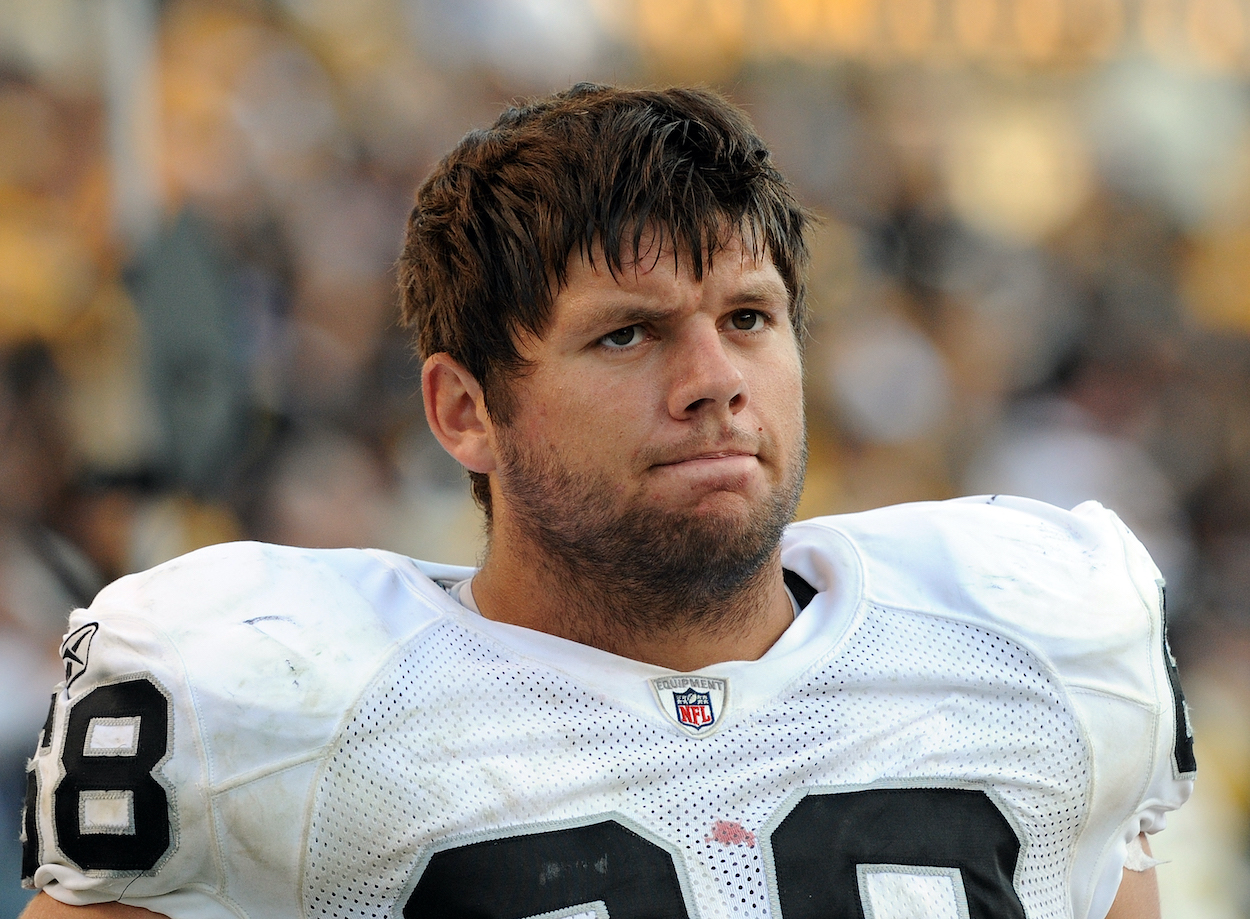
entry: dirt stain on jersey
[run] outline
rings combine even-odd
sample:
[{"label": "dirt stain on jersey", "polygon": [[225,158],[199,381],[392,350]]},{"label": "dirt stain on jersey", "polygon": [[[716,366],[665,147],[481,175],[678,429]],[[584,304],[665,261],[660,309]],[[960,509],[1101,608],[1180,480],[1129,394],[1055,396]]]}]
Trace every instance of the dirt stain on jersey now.
[{"label": "dirt stain on jersey", "polygon": [[540,868],[538,880],[540,886],[557,881],[566,871],[577,872],[589,868],[601,875],[607,875],[608,857],[606,854],[592,864],[587,861],[579,861],[566,863],[555,861],[544,862]]}]

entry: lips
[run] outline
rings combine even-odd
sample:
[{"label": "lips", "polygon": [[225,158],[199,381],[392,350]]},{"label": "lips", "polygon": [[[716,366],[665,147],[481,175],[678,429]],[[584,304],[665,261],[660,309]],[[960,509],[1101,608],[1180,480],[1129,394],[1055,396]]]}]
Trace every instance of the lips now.
[{"label": "lips", "polygon": [[701,491],[707,489],[738,492],[756,480],[761,470],[760,460],[754,452],[738,448],[720,449],[704,449],[685,451],[664,457],[663,462],[653,465],[651,471],[662,481],[680,483],[684,486]]},{"label": "lips", "polygon": [[754,457],[755,453],[751,451],[734,449],[730,450],[709,450],[687,455],[683,455],[666,461],[655,463],[656,466],[668,466],[700,461],[712,461],[740,457]]},{"label": "lips", "polygon": [[665,446],[653,446],[643,460],[651,467],[677,466],[682,464],[704,462],[712,463],[741,457],[758,459],[762,440],[748,432],[732,428],[699,432],[700,437],[692,431],[686,438]]}]

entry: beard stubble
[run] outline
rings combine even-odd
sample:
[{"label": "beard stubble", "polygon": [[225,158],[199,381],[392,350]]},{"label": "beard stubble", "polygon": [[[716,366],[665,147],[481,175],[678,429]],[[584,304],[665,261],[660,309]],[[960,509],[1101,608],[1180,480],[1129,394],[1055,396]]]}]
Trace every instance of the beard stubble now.
[{"label": "beard stubble", "polygon": [[607,477],[569,469],[554,451],[536,449],[515,435],[502,438],[499,483],[518,528],[534,550],[534,564],[544,569],[551,589],[560,594],[570,635],[589,628],[597,635],[654,636],[690,628],[721,632],[748,621],[754,609],[758,583],[799,503],[807,457],[805,434],[778,482],[744,519],[726,520],[724,515],[696,513],[641,503],[618,506],[614,481]]}]

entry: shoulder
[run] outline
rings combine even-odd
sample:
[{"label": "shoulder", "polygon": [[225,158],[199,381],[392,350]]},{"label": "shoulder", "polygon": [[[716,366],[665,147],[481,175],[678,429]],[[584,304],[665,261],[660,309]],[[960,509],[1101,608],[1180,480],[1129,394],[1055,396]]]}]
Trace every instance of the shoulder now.
[{"label": "shoulder", "polygon": [[[431,579],[426,570],[444,570],[391,553],[373,549],[311,549],[254,542],[236,542],[214,545],[183,555],[146,571],[120,578],[102,590],[92,605],[93,609],[126,609],[143,616],[169,602],[177,610],[209,613],[219,616],[243,612],[277,601],[285,606],[302,607],[301,600],[317,599],[316,607],[345,602],[353,605],[385,603],[401,585],[410,593],[422,594]],[[169,624],[167,608],[159,618]]]},{"label": "shoulder", "polygon": [[[1006,672],[1017,667],[1020,651],[1046,675],[1084,738],[1088,792],[1070,874],[1071,895],[1078,915],[1101,915],[1109,906],[1121,876],[1127,844],[1141,832],[1161,828],[1165,812],[1180,806],[1192,791],[1194,769],[1192,735],[1164,632],[1162,577],[1144,548],[1114,513],[1091,501],[1069,511],[1023,498],[988,496],[899,506],[796,524],[787,534],[783,559],[805,577],[825,567],[853,573],[858,585],[857,614],[867,619],[882,613],[893,622],[926,616],[964,625],[1007,640],[1015,646],[1008,659],[982,646]],[[909,659],[925,659],[927,647],[919,643],[902,649]]]},{"label": "shoulder", "polygon": [[850,540],[875,563],[903,562],[946,570],[949,565],[984,567],[987,571],[1008,570],[1013,564],[1031,568],[1043,557],[1061,565],[1082,558],[1082,564],[1099,561],[1103,553],[1122,558],[1126,541],[1137,542],[1116,515],[1096,501],[1086,501],[1070,511],[1034,499],[1001,495],[991,495],[895,505],[857,513],[815,518],[791,526],[790,539],[818,544],[836,534]]},{"label": "shoulder", "polygon": [[[433,578],[464,576],[463,570],[430,566],[375,550],[308,550],[247,542],[208,547],[105,587],[88,609],[74,612],[62,653],[67,667],[32,766],[36,809],[27,808],[31,882],[62,901],[86,903],[125,896],[163,913],[169,892],[196,900],[198,915],[220,915],[225,889],[255,905],[251,915],[286,915],[284,904],[297,902],[303,826],[319,763],[330,749],[346,714],[403,646],[431,630],[458,608]],[[95,800],[138,781],[149,803],[114,814]]]},{"label": "shoulder", "polygon": [[841,544],[854,552],[864,569],[866,598],[889,606],[963,606],[982,597],[998,598],[1005,592],[1047,593],[1077,587],[1086,599],[1091,589],[1108,589],[1118,593],[1129,583],[1141,600],[1153,602],[1160,576],[1145,550],[1114,513],[1092,500],[1069,511],[1034,500],[997,495],[891,506],[854,514],[818,518],[793,525],[787,535],[787,548],[807,547],[810,551]]},{"label": "shoulder", "polygon": [[124,577],[102,590],[88,609],[75,614],[75,619],[159,632],[165,642],[179,647],[188,642],[219,641],[231,630],[244,629],[306,640],[327,639],[343,652],[365,653],[404,638],[450,606],[444,591],[433,582],[427,570],[453,578],[459,569],[442,569],[383,551],[348,549],[318,550],[248,542],[215,545],[181,556],[147,571]]},{"label": "shoulder", "polygon": [[205,548],[118,581],[103,590],[89,608],[72,614],[65,650],[67,669],[66,701],[72,705],[95,688],[142,677],[170,698],[184,737],[198,735],[207,767],[217,777],[268,769],[324,745],[362,691],[400,647],[442,621],[456,607],[444,591],[411,560],[375,550],[314,550],[254,543],[232,543]]},{"label": "shoulder", "polygon": [[71,616],[71,632],[94,630],[90,652],[99,662],[84,663],[89,684],[109,659],[113,670],[131,661],[168,672],[174,681],[192,686],[197,699],[214,695],[235,696],[246,689],[251,698],[267,698],[271,704],[288,695],[291,706],[309,705],[309,695],[346,697],[400,644],[438,620],[455,606],[415,561],[377,550],[315,550],[248,542],[207,547],[106,586],[90,607]]},{"label": "shoulder", "polygon": [[1161,630],[1161,575],[1145,550],[1114,513],[1091,501],[1069,511],[1026,498],[984,496],[946,501],[899,505],[860,513],[815,519],[794,525],[787,535],[787,552],[845,552],[855,557],[862,577],[862,600],[883,607],[911,610],[965,622],[1006,636],[1061,664],[1069,676],[1094,676],[1110,655],[1148,649]]}]

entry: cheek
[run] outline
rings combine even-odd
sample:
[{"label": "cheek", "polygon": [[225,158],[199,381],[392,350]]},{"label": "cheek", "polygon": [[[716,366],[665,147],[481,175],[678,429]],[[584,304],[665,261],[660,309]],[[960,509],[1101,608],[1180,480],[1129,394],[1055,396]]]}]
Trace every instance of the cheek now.
[{"label": "cheek", "polygon": [[772,426],[776,433],[802,431],[804,426],[802,369],[796,354],[792,360],[787,360],[772,372],[762,376],[752,388],[754,400],[757,404],[760,414],[759,426]]},{"label": "cheek", "polygon": [[627,446],[629,439],[630,423],[638,414],[614,394],[570,387],[533,404],[526,414],[531,434],[554,453],[558,453],[568,464],[589,468],[605,466]]},{"label": "cheek", "polygon": [[649,373],[631,379],[622,374],[607,376],[589,374],[571,379],[559,387],[551,388],[544,399],[544,412],[548,424],[558,425],[561,441],[569,443],[583,443],[607,456],[628,447],[652,422],[659,408],[664,404],[655,380],[659,374]]}]

